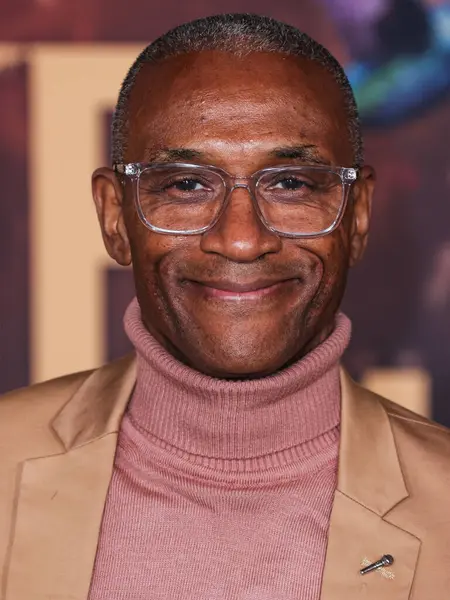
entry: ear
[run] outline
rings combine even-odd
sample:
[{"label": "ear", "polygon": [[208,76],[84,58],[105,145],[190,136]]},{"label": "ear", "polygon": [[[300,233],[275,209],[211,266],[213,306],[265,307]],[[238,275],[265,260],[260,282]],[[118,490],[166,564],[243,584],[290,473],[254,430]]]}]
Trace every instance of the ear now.
[{"label": "ear", "polygon": [[369,166],[365,166],[360,169],[359,177],[353,188],[353,206],[352,221],[350,239],[350,255],[349,262],[350,266],[354,266],[362,257],[367,246],[372,204],[372,200],[376,178],[374,169]]},{"label": "ear", "polygon": [[116,175],[110,168],[100,168],[95,171],[92,176],[92,190],[93,196],[105,246],[108,253],[117,263],[123,266],[128,266],[131,262],[131,254],[130,245],[124,221],[123,207],[124,195],[123,188]]}]

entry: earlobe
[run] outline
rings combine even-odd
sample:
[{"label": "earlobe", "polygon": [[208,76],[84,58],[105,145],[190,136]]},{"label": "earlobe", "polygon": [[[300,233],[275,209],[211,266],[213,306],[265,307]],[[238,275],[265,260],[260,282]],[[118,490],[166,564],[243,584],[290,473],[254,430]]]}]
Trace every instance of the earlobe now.
[{"label": "earlobe", "polygon": [[123,266],[128,266],[131,262],[131,251],[125,224],[123,210],[123,202],[124,198],[123,189],[114,172],[108,168],[100,168],[93,173],[92,180],[92,192],[105,246],[108,253],[117,263]]},{"label": "earlobe", "polygon": [[369,166],[364,166],[361,170],[359,178],[354,190],[352,224],[350,244],[350,266],[354,266],[362,257],[367,246],[370,222],[373,195],[375,183],[375,172],[373,168]]}]

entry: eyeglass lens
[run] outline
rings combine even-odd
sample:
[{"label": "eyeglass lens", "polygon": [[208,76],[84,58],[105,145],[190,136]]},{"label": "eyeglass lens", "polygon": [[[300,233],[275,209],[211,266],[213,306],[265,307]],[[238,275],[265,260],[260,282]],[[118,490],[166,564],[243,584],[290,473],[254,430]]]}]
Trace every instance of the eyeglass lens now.
[{"label": "eyeglass lens", "polygon": [[[267,225],[283,233],[292,234],[298,233],[315,234],[325,231],[332,226],[339,214],[343,198],[343,187],[341,177],[337,174],[324,169],[301,167],[291,167],[263,172],[250,186],[250,191],[254,194],[261,214]],[[141,212],[146,221],[155,228],[180,232],[200,230],[206,228],[216,219],[222,208],[227,195],[227,185],[221,175],[206,168],[171,166],[151,167],[141,172],[138,184],[138,200]]]}]

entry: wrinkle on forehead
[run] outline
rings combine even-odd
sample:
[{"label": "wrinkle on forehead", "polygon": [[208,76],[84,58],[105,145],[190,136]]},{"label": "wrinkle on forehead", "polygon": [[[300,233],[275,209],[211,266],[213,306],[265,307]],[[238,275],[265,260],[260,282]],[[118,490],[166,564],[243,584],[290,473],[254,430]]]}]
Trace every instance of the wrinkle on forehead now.
[{"label": "wrinkle on forehead", "polygon": [[171,108],[178,110],[202,109],[205,117],[212,111],[216,103],[220,101],[223,112],[231,112],[237,103],[245,101],[256,112],[262,112],[267,103],[275,104],[293,110],[304,103],[325,108],[324,104],[337,104],[343,107],[343,97],[337,84],[329,72],[316,63],[302,58],[275,54],[256,53],[241,59],[229,54],[213,52],[204,52],[199,54],[171,57],[160,63],[145,65],[138,76],[130,98],[130,111],[135,117],[143,111],[159,113]]},{"label": "wrinkle on forehead", "polygon": [[199,85],[194,81],[186,81],[186,85],[176,84],[151,90],[150,83],[141,95],[133,98],[131,114],[135,120],[145,115],[154,122],[164,117],[188,114],[202,122],[206,122],[212,119],[233,117],[237,121],[251,114],[253,118],[263,117],[276,112],[280,115],[301,116],[306,110],[310,116],[315,113],[320,113],[326,116],[331,109],[341,109],[341,103],[330,103],[326,88],[320,96],[317,90],[312,89],[305,83],[292,82],[281,84],[275,80],[268,80],[265,85],[240,79],[231,81],[220,80],[206,81]]},{"label": "wrinkle on forehead", "polygon": [[[285,57],[271,56],[267,69],[262,77],[248,77],[253,67],[230,57],[224,61],[223,69],[213,69],[210,63],[199,60],[177,63],[171,71],[169,62],[154,66],[141,72],[132,94],[129,148],[142,153],[142,149],[153,145],[159,147],[196,147],[201,141],[216,140],[217,151],[222,144],[225,152],[233,144],[251,149],[267,139],[273,144],[296,143],[309,143],[319,146],[339,146],[348,137],[346,116],[340,92],[332,77],[327,72],[310,66],[299,68],[298,61],[285,61]],[[262,58],[257,56],[252,58],[258,65]],[[128,160],[138,160],[137,156],[128,156]]]}]

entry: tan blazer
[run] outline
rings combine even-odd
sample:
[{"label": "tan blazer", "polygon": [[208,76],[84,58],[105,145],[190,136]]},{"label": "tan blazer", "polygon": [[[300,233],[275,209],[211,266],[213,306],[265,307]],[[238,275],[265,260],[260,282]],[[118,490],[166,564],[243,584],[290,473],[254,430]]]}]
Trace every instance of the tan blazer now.
[{"label": "tan blazer", "polygon": [[[73,375],[8,394],[0,400],[0,538],[1,600],[86,600],[88,593],[104,506],[112,470],[119,426],[135,382],[135,365],[132,356],[92,372]],[[331,520],[321,600],[450,600],[450,432],[359,387],[342,373],[342,426],[338,483]],[[392,554],[396,560],[392,567],[362,576],[358,573],[362,565],[385,554]]]}]

